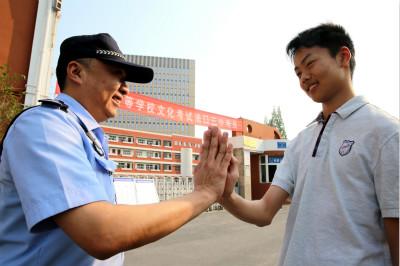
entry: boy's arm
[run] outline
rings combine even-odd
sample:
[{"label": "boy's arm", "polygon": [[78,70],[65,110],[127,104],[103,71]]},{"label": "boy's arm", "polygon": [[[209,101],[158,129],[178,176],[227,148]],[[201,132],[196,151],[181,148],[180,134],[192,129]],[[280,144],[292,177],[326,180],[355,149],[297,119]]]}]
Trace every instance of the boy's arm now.
[{"label": "boy's arm", "polygon": [[258,226],[265,226],[271,223],[273,218],[281,207],[289,195],[286,191],[277,186],[271,185],[267,192],[264,195],[262,199],[258,200],[247,200],[235,193],[232,193],[228,198],[224,198],[220,201],[221,205],[233,215],[239,219],[244,221],[250,223],[254,224]]},{"label": "boy's arm", "polygon": [[262,199],[253,201],[244,199],[233,191],[236,182],[239,176],[238,167],[238,161],[233,155],[232,157],[231,163],[228,169],[228,174],[224,192],[219,202],[220,204],[234,216],[243,221],[261,226],[269,225],[277,212],[281,207],[289,195],[287,192],[278,186],[272,185],[270,187],[264,195]]}]

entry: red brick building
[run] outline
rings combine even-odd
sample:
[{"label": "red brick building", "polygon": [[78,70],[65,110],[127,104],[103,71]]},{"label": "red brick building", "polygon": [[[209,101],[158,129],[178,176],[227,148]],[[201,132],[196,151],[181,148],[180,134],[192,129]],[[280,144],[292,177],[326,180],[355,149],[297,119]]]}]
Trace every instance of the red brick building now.
[{"label": "red brick building", "polygon": [[[180,135],[170,135],[164,134],[109,127],[102,127],[109,138],[109,157],[119,165],[115,175],[148,175],[177,176],[182,175],[182,168],[188,165],[182,166],[182,155],[191,156],[192,158],[191,163],[193,167],[198,163],[201,144],[202,140],[198,138]],[[192,152],[186,153],[189,149]]]},{"label": "red brick building", "polygon": [[[115,176],[138,176],[142,175],[161,176],[191,176],[192,168],[199,163],[199,156],[202,140],[198,138],[180,135],[172,135],[108,127],[102,127],[109,138],[109,151],[110,159],[114,160],[118,165]],[[238,193],[246,199],[260,199],[271,184],[277,167],[281,161],[287,145],[287,139],[282,139],[277,129],[246,119],[242,119],[243,131],[234,131],[229,141],[234,147],[234,154],[240,160],[239,173],[240,177],[236,188]]]}]

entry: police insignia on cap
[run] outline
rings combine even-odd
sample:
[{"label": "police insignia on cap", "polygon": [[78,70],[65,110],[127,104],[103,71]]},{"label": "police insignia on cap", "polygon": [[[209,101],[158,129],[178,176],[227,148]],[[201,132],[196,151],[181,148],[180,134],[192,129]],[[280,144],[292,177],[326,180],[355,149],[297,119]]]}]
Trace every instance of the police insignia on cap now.
[{"label": "police insignia on cap", "polygon": [[126,60],[124,55],[121,54],[117,52],[108,50],[97,49],[96,52],[96,54],[101,54],[108,55],[117,56],[125,60]]},{"label": "police insignia on cap", "polygon": [[339,149],[339,153],[341,156],[345,156],[345,155],[349,154],[355,141],[349,140],[344,140],[340,148]]}]

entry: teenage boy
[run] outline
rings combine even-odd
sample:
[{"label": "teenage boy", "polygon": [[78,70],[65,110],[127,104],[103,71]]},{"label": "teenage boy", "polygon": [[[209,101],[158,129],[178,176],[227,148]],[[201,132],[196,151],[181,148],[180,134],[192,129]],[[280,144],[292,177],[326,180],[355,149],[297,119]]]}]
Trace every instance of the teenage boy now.
[{"label": "teenage boy", "polygon": [[399,163],[399,121],[368,102],[363,98],[354,94],[352,80],[355,63],[353,42],[342,26],[331,24],[324,24],[301,32],[287,46],[286,51],[294,63],[294,70],[299,80],[301,89],[314,101],[322,104],[322,111],[315,120],[294,139],[290,143],[283,160],[276,173],[271,186],[262,199],[254,201],[245,200],[232,191],[238,174],[237,163],[233,160],[234,175],[228,175],[228,180],[221,203],[228,211],[241,220],[261,226],[268,225],[287,198],[292,198],[279,265],[332,266],[345,265],[398,265],[399,248],[398,243],[399,234],[398,229],[399,205],[398,199]]}]

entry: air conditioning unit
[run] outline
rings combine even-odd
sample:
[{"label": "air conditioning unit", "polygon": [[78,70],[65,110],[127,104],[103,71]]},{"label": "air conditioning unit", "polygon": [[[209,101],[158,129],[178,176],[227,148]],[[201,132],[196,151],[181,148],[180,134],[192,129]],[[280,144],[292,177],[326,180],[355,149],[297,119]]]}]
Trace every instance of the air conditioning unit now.
[{"label": "air conditioning unit", "polygon": [[55,11],[61,11],[62,1],[63,0],[54,0],[53,5],[54,3],[53,7]]}]

